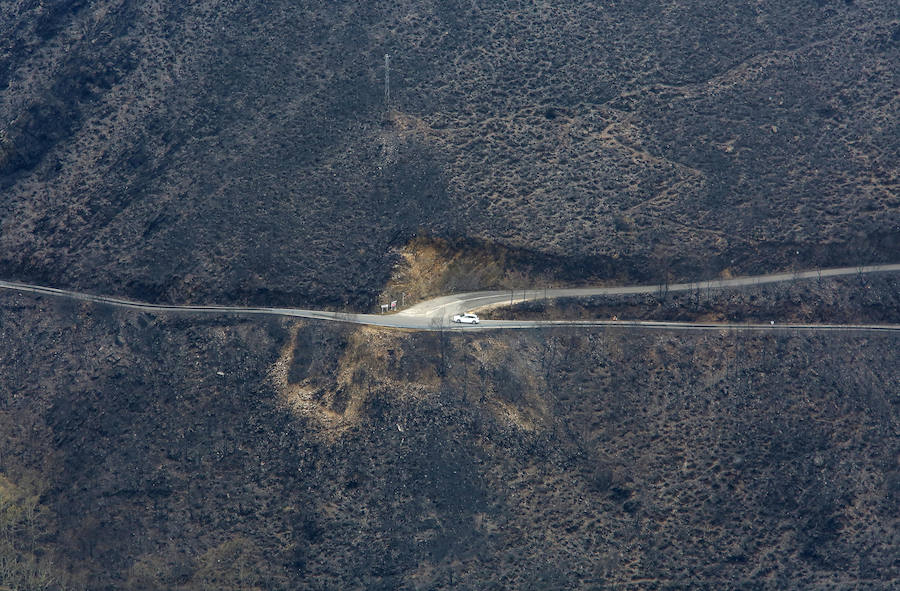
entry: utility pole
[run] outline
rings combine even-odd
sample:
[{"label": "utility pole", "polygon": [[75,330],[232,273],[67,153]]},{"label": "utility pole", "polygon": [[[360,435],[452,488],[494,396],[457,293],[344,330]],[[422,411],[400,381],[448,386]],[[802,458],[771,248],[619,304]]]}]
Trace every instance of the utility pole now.
[{"label": "utility pole", "polygon": [[390,109],[390,58],[389,54],[384,54],[385,76],[385,105],[386,109]]}]

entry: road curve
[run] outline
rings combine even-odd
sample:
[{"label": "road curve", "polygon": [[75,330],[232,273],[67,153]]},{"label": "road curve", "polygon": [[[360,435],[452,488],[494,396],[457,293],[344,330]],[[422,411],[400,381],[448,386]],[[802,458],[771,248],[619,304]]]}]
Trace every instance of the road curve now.
[{"label": "road curve", "polygon": [[[418,330],[447,330],[532,329],[546,327],[594,326],[660,330],[855,331],[900,332],[900,325],[767,324],[690,322],[584,320],[568,321],[558,320],[536,321],[484,320],[477,326],[461,326],[450,323],[452,315],[465,311],[541,298],[557,298],[659,293],[660,284],[634,286],[486,291],[455,294],[431,299],[394,314],[359,314],[292,308],[154,304],[113,297],[9,281],[0,281],[0,289],[63,298],[155,313],[261,315],[308,318],[394,328]],[[673,284],[668,285],[667,292],[673,292],[753,286],[780,282],[872,273],[900,271],[900,264],[885,264],[815,270]]]}]

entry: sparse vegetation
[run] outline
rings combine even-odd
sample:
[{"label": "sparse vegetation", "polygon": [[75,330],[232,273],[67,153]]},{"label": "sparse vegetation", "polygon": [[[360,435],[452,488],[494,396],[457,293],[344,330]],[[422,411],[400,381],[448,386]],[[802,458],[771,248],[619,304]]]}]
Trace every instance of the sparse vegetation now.
[{"label": "sparse vegetation", "polygon": [[[464,332],[408,333],[307,322],[293,326],[235,319],[156,318],[87,306],[69,311],[45,306],[43,300],[5,294],[0,313],[4,342],[0,363],[8,368],[11,355],[40,371],[26,380],[11,372],[0,380],[5,416],[32,417],[27,431],[3,422],[3,472],[43,464],[41,492],[20,495],[53,510],[53,534],[37,540],[58,571],[86,575],[90,585],[137,589],[394,587],[407,589],[505,586],[525,589],[541,576],[563,588],[706,584],[773,589],[844,585],[854,579],[887,589],[899,578],[891,538],[898,450],[893,442],[898,419],[896,338],[888,335],[645,334],[596,329],[478,334]],[[313,343],[327,343],[329,363],[317,361]],[[310,395],[301,405],[291,398],[294,385]]]},{"label": "sparse vegetation", "polygon": [[[899,252],[896,104],[897,16],[889,3],[805,1],[746,6],[724,11],[708,0],[646,5],[557,2],[430,3],[278,2],[256,5],[202,1],[182,6],[52,0],[9,5],[0,15],[0,118],[5,136],[0,177],[0,210],[5,211],[0,253],[0,276],[156,300],[246,302],[370,310],[389,279],[399,250],[417,235],[478,242],[535,259],[551,256],[568,275],[645,281],[716,275],[727,267],[741,274],[804,266],[884,261]],[[391,109],[384,108],[383,55],[391,54]],[[497,273],[482,265],[481,283],[497,279]]]},{"label": "sparse vegetation", "polygon": [[[708,0],[627,2],[418,0],[347,2],[200,0],[184,3],[125,0],[0,1],[0,277],[155,301],[245,303],[369,311],[384,299],[416,300],[450,291],[606,281],[654,283],[794,268],[888,261],[900,253],[899,27],[896,2],[871,0],[729,3]],[[259,319],[164,317],[0,292],[0,588],[23,589],[677,589],[897,589],[899,345],[892,335],[643,334],[602,329],[474,334],[447,329],[425,334]],[[553,310],[560,315],[897,322],[897,280],[886,276],[865,286],[851,280],[741,292],[595,301]],[[514,314],[544,314],[536,302]],[[390,54],[389,100],[383,57]]]},{"label": "sparse vegetation", "polygon": [[0,473],[0,584],[7,588],[28,591],[41,591],[58,588],[66,582],[66,573],[59,571],[53,561],[56,549],[48,542],[53,539],[53,520],[48,508],[41,503],[41,498],[45,491],[46,484],[41,475],[22,471],[16,483]]}]

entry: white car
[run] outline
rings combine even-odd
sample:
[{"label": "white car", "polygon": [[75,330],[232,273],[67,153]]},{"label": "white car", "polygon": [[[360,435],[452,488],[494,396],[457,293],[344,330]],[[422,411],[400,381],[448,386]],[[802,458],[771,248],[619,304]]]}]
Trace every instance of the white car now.
[{"label": "white car", "polygon": [[452,317],[452,321],[456,323],[469,324],[479,324],[479,319],[477,315],[472,313],[466,313],[464,314],[457,314]]}]

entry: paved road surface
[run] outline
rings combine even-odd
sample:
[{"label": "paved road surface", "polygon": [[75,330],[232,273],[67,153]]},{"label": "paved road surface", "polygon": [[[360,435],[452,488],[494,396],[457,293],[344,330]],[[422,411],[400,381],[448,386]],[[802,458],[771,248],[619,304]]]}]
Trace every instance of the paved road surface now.
[{"label": "paved road surface", "polygon": [[[115,297],[94,295],[48,287],[5,281],[0,281],[0,289],[58,297],[156,313],[191,313],[251,315],[267,315],[310,318],[396,328],[423,330],[442,330],[530,329],[551,326],[592,326],[676,330],[724,330],[733,329],[763,331],[801,330],[806,331],[900,331],[900,325],[809,325],[640,321],[533,321],[483,320],[478,326],[462,326],[451,323],[449,318],[458,313],[533,299],[659,293],[659,284],[637,286],[488,291],[454,294],[426,301],[394,314],[356,314],[288,308],[149,304]],[[900,264],[838,268],[673,284],[668,285],[669,292],[762,285],[780,282],[882,272],[900,272]]]}]

